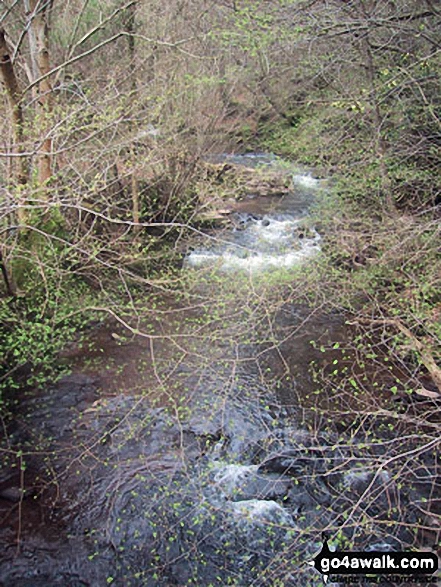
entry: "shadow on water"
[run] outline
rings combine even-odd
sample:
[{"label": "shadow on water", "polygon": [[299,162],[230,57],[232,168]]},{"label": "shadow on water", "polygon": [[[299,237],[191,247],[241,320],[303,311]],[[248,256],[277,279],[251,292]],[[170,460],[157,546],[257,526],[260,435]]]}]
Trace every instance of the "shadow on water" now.
[{"label": "shadow on water", "polygon": [[[411,526],[424,520],[416,505],[431,497],[430,451],[412,453],[416,438],[388,432],[374,438],[369,413],[390,408],[387,397],[364,394],[351,397],[318,394],[311,362],[331,380],[334,360],[352,362],[338,354],[351,337],[342,317],[312,311],[293,300],[270,306],[255,272],[276,268],[294,251],[301,260],[314,259],[305,242],[319,252],[319,235],[313,230],[299,238],[299,219],[305,216],[308,206],[297,204],[312,197],[317,184],[310,175],[293,174],[301,195],[279,200],[276,211],[267,197],[241,202],[236,211],[239,226],[206,250],[201,246],[188,256],[184,270],[191,276],[185,297],[163,299],[138,327],[146,336],[133,336],[110,321],[93,332],[83,346],[67,348],[63,360],[70,362],[74,372],[52,387],[25,395],[1,445],[4,457],[0,475],[1,557],[0,584],[4,586],[187,586],[298,586],[322,584],[317,572],[306,563],[319,551],[324,530],[359,548],[375,547],[385,550],[416,543]],[[412,454],[415,484],[403,488],[397,480],[408,463],[393,458],[401,452]],[[354,424],[361,402],[365,420]],[[209,255],[209,262],[194,262],[196,256]],[[331,412],[347,414],[334,422]]]}]

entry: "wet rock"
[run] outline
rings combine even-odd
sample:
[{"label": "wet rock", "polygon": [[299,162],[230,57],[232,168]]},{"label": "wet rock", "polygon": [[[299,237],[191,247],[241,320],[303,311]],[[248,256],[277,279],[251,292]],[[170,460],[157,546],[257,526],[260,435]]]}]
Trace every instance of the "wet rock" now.
[{"label": "wet rock", "polygon": [[0,499],[2,499],[15,503],[19,502],[23,498],[28,495],[28,494],[19,487],[9,487],[0,491]]},{"label": "wet rock", "polygon": [[325,473],[330,465],[336,464],[337,457],[331,452],[328,454],[305,447],[304,451],[289,450],[285,450],[282,454],[278,454],[274,456],[270,456],[259,466],[259,472],[268,472],[277,473],[281,475],[288,475],[292,477],[298,477],[303,474],[316,475],[320,473]]},{"label": "wet rock", "polygon": [[235,230],[245,230],[249,226],[254,223],[258,222],[260,218],[259,216],[254,214],[242,212],[236,212],[233,216],[233,225]]},{"label": "wet rock", "polygon": [[371,492],[378,489],[380,487],[394,486],[394,484],[391,480],[390,474],[386,471],[381,471],[377,473],[364,469],[352,469],[344,474],[344,478],[343,482],[345,486],[349,488],[351,491],[359,496],[363,495],[367,491]]},{"label": "wet rock", "polygon": [[278,455],[267,459],[259,468],[259,472],[277,473],[281,475],[297,476],[301,476],[304,471],[308,468],[308,464],[306,460],[298,457],[299,456],[282,455]]},{"label": "wet rock", "polygon": [[387,541],[384,540],[372,543],[365,548],[365,552],[371,552],[375,551],[386,552],[391,552],[395,551],[400,550],[401,546],[398,540],[393,540],[391,536]]},{"label": "wet rock", "polygon": [[240,489],[237,499],[251,499],[253,498],[261,500],[283,500],[286,496],[292,485],[291,481],[269,476],[257,476],[253,479],[250,479],[246,485]]},{"label": "wet rock", "polygon": [[97,384],[99,378],[95,377],[79,372],[62,377],[57,383],[56,388],[61,389],[65,387],[69,389],[75,388],[75,389],[87,387],[92,387]]},{"label": "wet rock", "polygon": [[293,484],[290,489],[286,497],[285,501],[289,506],[291,511],[298,515],[314,510],[317,506],[317,502],[315,498],[311,493],[307,491],[305,486],[300,484],[295,485]]},{"label": "wet rock", "polygon": [[231,397],[225,398],[222,393],[209,395],[204,391],[199,396],[197,402],[190,408],[191,416],[183,425],[183,429],[201,437],[209,436],[223,439],[218,449],[222,452],[227,451],[230,457],[242,455],[248,450],[252,450],[268,433],[273,421],[271,415],[263,411],[259,405],[259,397],[257,393],[244,404],[243,392],[238,392],[238,398]]},{"label": "wet rock", "polygon": [[298,239],[302,240],[305,239],[312,239],[316,238],[317,234],[314,230],[306,226],[302,225],[298,227],[297,228],[295,232],[295,233]]}]

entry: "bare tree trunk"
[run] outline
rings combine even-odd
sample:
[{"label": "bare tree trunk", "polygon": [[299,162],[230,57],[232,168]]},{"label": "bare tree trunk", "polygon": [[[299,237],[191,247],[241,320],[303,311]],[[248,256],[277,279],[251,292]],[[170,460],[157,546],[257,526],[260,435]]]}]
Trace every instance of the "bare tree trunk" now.
[{"label": "bare tree trunk", "polygon": [[[50,72],[48,26],[48,14],[51,7],[51,0],[25,0],[26,9],[30,20],[29,33],[29,40],[31,52],[32,73],[37,79],[46,75]],[[38,179],[40,187],[46,185],[52,174],[52,140],[49,134],[50,130],[49,119],[52,109],[52,88],[49,77],[45,77],[38,85],[38,108],[37,112],[40,125],[39,131],[42,138],[38,156]]]},{"label": "bare tree trunk", "polygon": [[31,21],[33,17],[33,12],[35,8],[35,3],[34,1],[31,8],[30,2],[33,0],[24,0],[24,4],[27,20],[28,18],[28,39],[30,50],[29,58],[30,62],[30,81],[33,82],[38,79],[39,75],[39,69],[37,59],[38,50],[37,47],[38,46],[35,28],[36,27],[31,25]]},{"label": "bare tree trunk", "polygon": [[[43,119],[46,118],[46,124],[43,124],[42,132],[45,133],[41,147],[39,165],[39,181],[40,185],[45,185],[52,176],[52,139],[49,134],[50,130],[47,123],[51,121],[48,120],[52,111],[52,88],[48,76],[40,84],[40,94],[39,103],[41,110]],[[45,45],[39,54],[40,70],[42,75],[46,74],[50,71],[49,54]]]},{"label": "bare tree trunk", "polygon": [[135,73],[135,56],[135,36],[136,28],[136,10],[137,6],[135,2],[127,8],[126,23],[125,28],[126,28],[128,44],[129,54],[129,72],[131,83],[131,87],[132,93],[137,94],[137,85]]},{"label": "bare tree trunk", "polygon": [[12,276],[8,270],[6,263],[3,256],[2,252],[0,250],[0,269],[3,279],[5,285],[5,289],[8,296],[12,297],[16,297],[16,287]]},{"label": "bare tree trunk", "polygon": [[375,82],[375,69],[373,56],[367,35],[362,41],[366,62],[371,95],[372,111],[374,127],[376,151],[379,165],[381,181],[381,190],[384,195],[387,211],[393,213],[397,210],[392,195],[392,188],[390,178],[386,162],[386,147],[382,133],[383,119],[376,87]]},{"label": "bare tree trunk", "polygon": [[29,178],[27,161],[23,154],[24,122],[23,110],[21,101],[22,97],[18,82],[5,38],[4,30],[0,28],[0,68],[3,81],[5,85],[12,112],[12,122],[14,141],[15,160],[12,163],[17,183],[23,185],[27,183]]},{"label": "bare tree trunk", "polygon": [[372,118],[375,136],[375,148],[379,166],[381,183],[381,190],[387,211],[392,214],[396,214],[396,207],[392,192],[392,187],[386,161],[387,148],[383,136],[383,125],[384,121],[382,115],[376,82],[376,69],[370,39],[370,32],[372,27],[371,20],[371,15],[368,8],[362,0],[360,3],[361,12],[366,24],[366,29],[361,38],[360,43],[360,49],[364,59],[370,90],[370,99],[372,110]]},{"label": "bare tree trunk", "polygon": [[[134,228],[135,232],[139,231],[140,214],[139,205],[139,191],[138,182],[135,171],[132,171],[131,180],[132,205],[132,219],[134,224],[135,224]],[[134,154],[132,151],[132,157]]]},{"label": "bare tree trunk", "polygon": [[[137,85],[135,73],[135,69],[136,65],[135,61],[136,53],[135,41],[136,21],[136,3],[134,3],[127,8],[126,24],[125,28],[128,35],[129,65],[129,71],[131,86],[132,99],[136,99],[137,91]],[[139,190],[138,181],[135,170],[136,150],[133,144],[130,150],[130,155],[132,167],[131,180],[132,210],[132,220],[134,224],[134,231],[139,232],[140,213]]]},{"label": "bare tree trunk", "polygon": [[[22,104],[22,97],[19,86],[14,67],[5,38],[5,34],[4,30],[0,28],[0,68],[2,77],[7,93],[11,108],[12,116],[13,141],[11,163],[13,174],[18,185],[25,186],[29,178],[28,163],[23,151],[24,147],[24,118]],[[21,192],[18,190],[18,199],[16,200],[17,210],[16,216],[20,225],[25,225],[27,220],[27,215],[20,196]],[[7,267],[1,259],[1,268],[6,287],[8,294],[13,295],[14,290],[12,276],[9,280]]]}]

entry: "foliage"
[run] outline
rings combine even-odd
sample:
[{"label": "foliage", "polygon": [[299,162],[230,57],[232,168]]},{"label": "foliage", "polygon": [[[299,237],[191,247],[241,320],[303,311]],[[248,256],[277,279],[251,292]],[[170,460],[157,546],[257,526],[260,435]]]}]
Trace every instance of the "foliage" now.
[{"label": "foliage", "polygon": [[2,398],[16,403],[11,392],[21,388],[24,382],[22,378],[26,372],[25,386],[43,386],[53,381],[66,370],[60,360],[60,353],[73,338],[78,338],[80,331],[91,319],[93,315],[85,309],[92,298],[84,285],[71,278],[64,279],[62,286],[58,276],[45,273],[45,287],[33,287],[31,291],[22,291],[20,297],[15,300],[2,299],[0,307],[0,349],[2,357],[0,393]]},{"label": "foliage", "polygon": [[[315,293],[317,282],[321,284],[320,298],[325,295],[328,303],[349,314],[355,321],[359,320],[361,329],[369,339],[372,329],[384,327],[389,333],[388,344],[394,355],[394,360],[402,367],[407,364],[409,376],[414,379],[414,385],[418,386],[418,376],[426,377],[426,365],[421,357],[424,352],[415,348],[415,340],[421,340],[426,353],[439,362],[439,342],[441,335],[439,315],[441,299],[439,293],[441,285],[439,271],[440,256],[437,243],[439,238],[439,224],[436,214],[428,213],[421,217],[406,216],[390,218],[380,216],[369,200],[365,198],[364,205],[354,200],[349,181],[336,185],[331,193],[323,196],[316,209],[316,216],[324,233],[323,256],[320,263],[311,270],[308,284]],[[405,324],[415,338],[410,339],[403,334]],[[358,193],[359,185],[353,188]],[[420,371],[414,372],[415,366]]]}]

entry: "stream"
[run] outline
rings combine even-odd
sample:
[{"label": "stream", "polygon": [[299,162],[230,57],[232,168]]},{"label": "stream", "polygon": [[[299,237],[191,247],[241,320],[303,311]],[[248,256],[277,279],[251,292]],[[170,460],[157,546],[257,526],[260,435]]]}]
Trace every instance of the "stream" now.
[{"label": "stream", "polygon": [[[73,372],[48,389],[30,392],[21,401],[19,416],[11,423],[1,445],[4,457],[0,473],[0,585],[4,587],[192,586],[323,586],[322,576],[307,563],[320,551],[324,533],[357,550],[400,550],[403,545],[416,547],[415,524],[431,526],[420,512],[433,497],[433,474],[437,458],[428,450],[421,450],[414,436],[391,426],[386,415],[376,429],[375,416],[357,419],[357,408],[369,405],[369,399],[343,400],[346,419],[333,420],[327,398],[319,398],[308,365],[325,357],[310,342],[313,338],[329,349],[325,359],[331,364],[335,357],[334,343],[351,337],[341,315],[313,313],[294,294],[287,300],[272,294],[271,273],[295,271],[303,263],[312,263],[320,253],[322,237],[307,221],[309,205],[326,184],[307,171],[287,168],[293,182],[289,195],[251,197],[236,203],[227,226],[195,241],[186,254],[182,271],[192,276],[185,296],[158,299],[145,337],[130,337],[119,324],[103,324],[90,334],[90,345],[65,352]],[[224,156],[221,160],[250,167],[278,165],[271,155]],[[390,398],[378,395],[373,412],[392,410]]]}]

